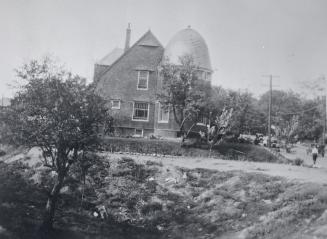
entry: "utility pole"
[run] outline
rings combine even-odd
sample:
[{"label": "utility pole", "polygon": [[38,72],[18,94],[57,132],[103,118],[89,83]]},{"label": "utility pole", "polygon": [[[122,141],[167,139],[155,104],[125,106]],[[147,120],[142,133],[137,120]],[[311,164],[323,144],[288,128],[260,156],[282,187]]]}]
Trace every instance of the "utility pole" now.
[{"label": "utility pole", "polygon": [[272,81],[273,77],[277,77],[279,76],[274,76],[270,74],[271,75],[263,75],[263,77],[269,77],[269,95],[268,112],[268,147],[271,148],[271,118],[272,102]]},{"label": "utility pole", "polygon": [[326,100],[327,88],[325,78],[325,76],[322,76],[322,78],[324,85],[325,93],[324,91],[323,102],[323,128],[322,143],[323,147],[325,147],[325,143],[326,127],[326,119],[327,115],[326,108]]},{"label": "utility pole", "polygon": [[323,147],[325,144],[326,127],[326,95],[324,95],[323,98],[323,129],[322,142]]}]

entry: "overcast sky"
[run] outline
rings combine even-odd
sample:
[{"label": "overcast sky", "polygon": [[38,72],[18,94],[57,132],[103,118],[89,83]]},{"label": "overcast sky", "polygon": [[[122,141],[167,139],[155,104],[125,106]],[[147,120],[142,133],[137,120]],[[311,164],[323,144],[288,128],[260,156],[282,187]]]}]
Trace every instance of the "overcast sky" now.
[{"label": "overcast sky", "polygon": [[114,48],[124,46],[125,30],[129,21],[132,26],[132,44],[150,28],[164,46],[175,33],[189,25],[203,36],[208,46],[214,71],[213,84],[234,89],[247,89],[257,95],[267,90],[268,79],[261,76],[265,74],[272,74],[280,76],[274,80],[275,89],[300,90],[300,82],[316,79],[327,73],[327,0],[322,0],[132,0],[0,0],[0,95],[11,96],[13,91],[8,85],[13,83],[16,78],[13,70],[28,60],[51,54],[65,64],[68,69],[92,81],[94,63]]}]

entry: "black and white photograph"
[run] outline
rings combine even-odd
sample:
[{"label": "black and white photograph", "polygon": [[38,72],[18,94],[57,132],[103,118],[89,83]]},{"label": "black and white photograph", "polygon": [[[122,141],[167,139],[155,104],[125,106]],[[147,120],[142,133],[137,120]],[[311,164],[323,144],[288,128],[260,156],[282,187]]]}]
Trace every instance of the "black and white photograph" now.
[{"label": "black and white photograph", "polygon": [[327,0],[0,0],[0,239],[327,239],[327,155],[325,158],[327,107]]}]

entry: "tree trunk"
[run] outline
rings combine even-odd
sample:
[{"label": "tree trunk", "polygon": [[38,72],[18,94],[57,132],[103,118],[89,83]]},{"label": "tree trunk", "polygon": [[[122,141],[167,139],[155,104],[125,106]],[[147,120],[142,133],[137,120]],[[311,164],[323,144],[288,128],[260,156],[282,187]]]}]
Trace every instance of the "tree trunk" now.
[{"label": "tree trunk", "polygon": [[57,202],[60,191],[63,185],[64,177],[65,176],[60,173],[59,172],[57,179],[49,196],[47,202],[45,210],[44,218],[41,226],[40,229],[42,237],[46,236],[51,230],[53,227],[54,218],[56,207]]},{"label": "tree trunk", "polygon": [[175,121],[178,125],[181,125],[182,120],[178,119],[178,118],[175,106],[171,107],[173,108],[173,113]]}]

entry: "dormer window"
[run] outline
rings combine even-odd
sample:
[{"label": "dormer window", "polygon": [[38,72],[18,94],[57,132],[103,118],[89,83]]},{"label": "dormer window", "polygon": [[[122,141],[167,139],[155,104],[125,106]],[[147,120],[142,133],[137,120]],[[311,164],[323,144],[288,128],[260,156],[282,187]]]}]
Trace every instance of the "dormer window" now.
[{"label": "dormer window", "polygon": [[147,90],[148,88],[149,71],[141,70],[139,71],[138,72],[138,78],[137,89],[140,90]]}]

